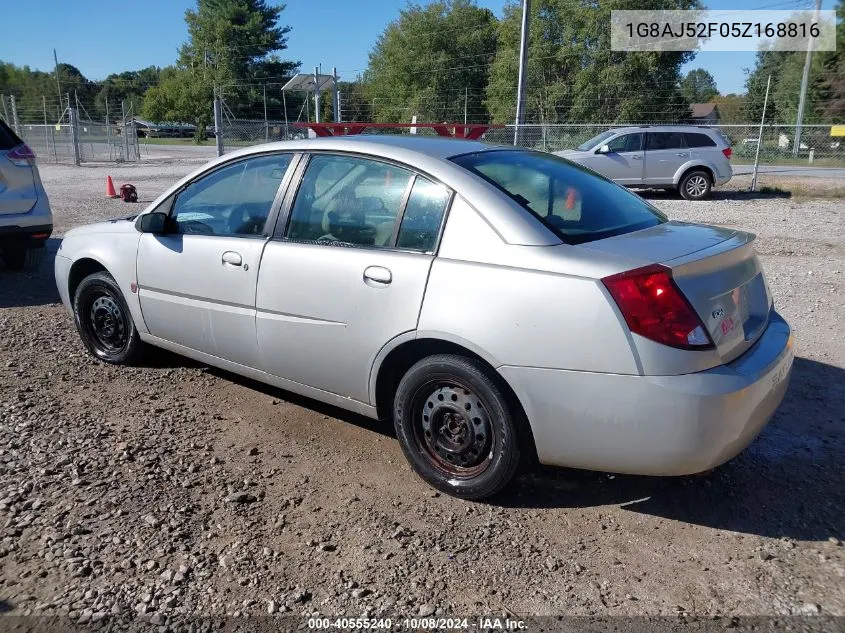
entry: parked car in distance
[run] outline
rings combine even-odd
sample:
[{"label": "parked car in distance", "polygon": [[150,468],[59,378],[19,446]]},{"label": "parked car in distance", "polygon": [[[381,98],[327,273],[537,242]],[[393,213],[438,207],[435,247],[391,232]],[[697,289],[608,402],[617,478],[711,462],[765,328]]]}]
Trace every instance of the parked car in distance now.
[{"label": "parked car in distance", "polygon": [[626,187],[673,189],[689,200],[700,200],[709,196],[712,187],[727,183],[732,178],[732,169],[729,161],[732,151],[724,137],[716,129],[694,126],[643,126],[619,128],[604,132],[587,141],[574,150],[559,151],[555,154],[582,165]]},{"label": "parked car in distance", "polygon": [[481,499],[501,490],[525,461],[622,473],[678,475],[708,470],[736,455],[758,434],[784,397],[793,357],[791,328],[776,311],[749,233],[669,220],[647,201],[587,169],[544,152],[439,138],[364,135],[266,144],[225,155],[176,183],[138,216],[77,228],[66,233],[54,263],[59,294],[90,353],[107,363],[132,363],[148,344],[374,418],[393,420],[400,444],[413,469],[434,487],[465,499]]},{"label": "parked car in distance", "polygon": [[41,181],[33,152],[4,121],[0,120],[0,256],[8,269],[17,270],[36,265],[42,257],[45,244],[52,232],[53,222],[49,201]]}]

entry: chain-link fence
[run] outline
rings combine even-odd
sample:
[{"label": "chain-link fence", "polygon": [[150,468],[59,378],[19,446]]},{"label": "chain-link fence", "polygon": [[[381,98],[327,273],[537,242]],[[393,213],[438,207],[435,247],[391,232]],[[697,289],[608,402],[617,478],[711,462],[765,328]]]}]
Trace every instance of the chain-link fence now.
[{"label": "chain-link fence", "polygon": [[108,103],[102,121],[91,117],[84,105],[74,100],[68,95],[60,102],[48,102],[46,98],[42,98],[42,107],[40,113],[31,107],[24,109],[18,108],[15,98],[10,95],[0,95],[0,115],[33,150],[41,162],[48,162],[78,164],[86,162],[134,162],[140,159],[137,130],[132,108],[119,107],[113,110],[122,113],[120,118],[109,116]]}]

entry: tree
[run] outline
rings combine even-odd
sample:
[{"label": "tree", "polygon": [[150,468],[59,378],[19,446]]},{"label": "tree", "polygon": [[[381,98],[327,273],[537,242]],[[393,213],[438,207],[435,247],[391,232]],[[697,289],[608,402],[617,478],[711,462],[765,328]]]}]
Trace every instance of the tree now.
[{"label": "tree", "polygon": [[730,93],[726,95],[716,95],[709,100],[718,106],[720,116],[720,123],[725,124],[734,124],[747,123],[744,113],[745,97],[734,93]]},{"label": "tree", "polygon": [[121,103],[126,103],[129,110],[126,114],[139,114],[142,108],[143,96],[147,89],[159,83],[160,68],[151,66],[138,71],[126,71],[109,75],[99,85],[99,89],[95,98],[95,108],[98,114],[105,116],[107,103],[109,107],[109,119],[115,119],[121,115],[120,107]]},{"label": "tree", "polygon": [[218,90],[232,101],[247,104],[261,103],[261,83],[272,77],[282,79],[297,69],[298,62],[283,61],[275,54],[287,48],[287,36],[291,27],[277,25],[284,5],[272,7],[264,0],[197,0],[197,10],[186,10],[185,18],[188,26],[189,40],[181,47],[176,67],[163,74],[161,83],[146,92],[144,102],[144,115],[155,121],[169,120],[194,123],[198,128],[195,137],[198,142],[204,139],[206,127],[211,123],[214,91]]},{"label": "tree", "polygon": [[485,121],[488,116],[484,103],[484,92],[487,84],[489,63],[495,53],[496,39],[496,18],[490,10],[477,7],[471,0],[440,0],[424,6],[410,5],[400,12],[400,17],[391,23],[379,37],[370,55],[368,68],[364,76],[368,102],[375,102],[373,118],[379,121],[409,121],[414,114],[421,120],[446,121],[463,121],[465,108],[468,121]]},{"label": "tree", "polygon": [[698,68],[688,72],[681,82],[681,93],[688,103],[707,103],[715,96],[719,94],[715,80],[711,73],[702,68]]},{"label": "tree", "polygon": [[[531,4],[526,121],[543,122],[618,122],[677,121],[687,118],[688,106],[678,89],[681,66],[695,54],[687,52],[612,52],[610,44],[610,3],[587,0],[536,0]],[[514,121],[519,55],[521,9],[519,4],[512,2],[506,6],[498,31],[498,47],[490,73],[490,81],[486,91],[486,103],[495,122],[508,123]],[[698,0],[642,0],[637,8],[699,9]]]}]

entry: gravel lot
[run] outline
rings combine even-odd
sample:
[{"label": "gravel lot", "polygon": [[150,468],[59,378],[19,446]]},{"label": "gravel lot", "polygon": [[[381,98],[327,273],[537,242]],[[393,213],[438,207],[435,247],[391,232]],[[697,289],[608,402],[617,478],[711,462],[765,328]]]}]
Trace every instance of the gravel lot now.
[{"label": "gravel lot", "polygon": [[[524,476],[510,493],[490,504],[469,503],[436,494],[412,474],[389,427],[162,352],[138,368],[112,368],[87,357],[67,314],[59,307],[50,263],[30,274],[0,273],[0,430],[7,439],[0,446],[0,610],[16,614],[56,614],[85,619],[110,614],[144,614],[158,625],[189,615],[312,613],[341,615],[420,614],[736,615],[845,614],[845,549],[841,546],[845,492],[845,206],[841,200],[793,200],[720,191],[712,201],[687,203],[667,195],[646,194],[673,218],[740,227],[755,232],[777,306],[795,328],[799,348],[791,389],[772,423],[746,452],[708,476],[662,479],[551,469]],[[128,214],[142,208],[103,198],[105,175],[137,185],[141,201],[148,201],[205,159],[187,152],[183,157],[136,166],[83,167],[41,166],[56,218],[57,236],[77,224]]]}]

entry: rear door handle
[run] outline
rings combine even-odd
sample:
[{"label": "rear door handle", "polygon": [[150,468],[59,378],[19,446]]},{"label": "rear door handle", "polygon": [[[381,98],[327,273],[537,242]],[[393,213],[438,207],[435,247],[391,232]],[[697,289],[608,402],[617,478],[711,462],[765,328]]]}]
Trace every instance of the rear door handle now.
[{"label": "rear door handle", "polygon": [[642,156],[638,155],[633,155],[630,157],[634,160],[641,160],[642,158]]},{"label": "rear door handle", "polygon": [[684,152],[680,152],[675,154],[677,155],[675,156],[684,157],[688,155],[689,154]]},{"label": "rear door handle", "polygon": [[380,287],[388,285],[392,282],[392,274],[390,270],[381,266],[369,266],[364,271],[363,276],[364,282],[368,285],[376,287]]},{"label": "rear door handle", "polygon": [[232,251],[227,251],[222,254],[222,264],[229,264],[235,266],[242,266],[242,257],[239,253]]}]

